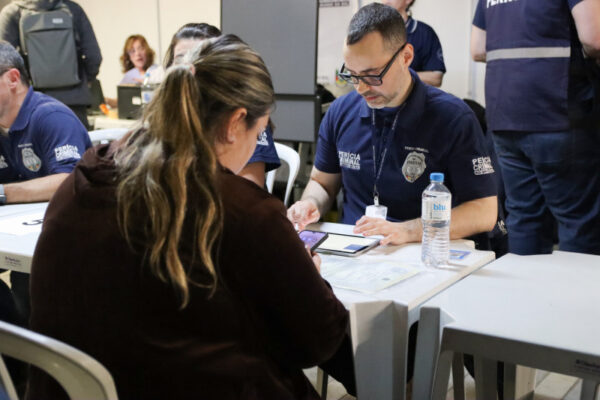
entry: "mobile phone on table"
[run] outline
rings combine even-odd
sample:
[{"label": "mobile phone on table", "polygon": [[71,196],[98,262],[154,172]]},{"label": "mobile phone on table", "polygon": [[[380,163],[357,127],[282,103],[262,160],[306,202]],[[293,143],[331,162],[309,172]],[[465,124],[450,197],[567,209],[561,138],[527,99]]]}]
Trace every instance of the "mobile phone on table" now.
[{"label": "mobile phone on table", "polygon": [[308,230],[304,230],[299,233],[299,237],[311,251],[315,251],[316,248],[327,239],[329,233],[324,232]]}]

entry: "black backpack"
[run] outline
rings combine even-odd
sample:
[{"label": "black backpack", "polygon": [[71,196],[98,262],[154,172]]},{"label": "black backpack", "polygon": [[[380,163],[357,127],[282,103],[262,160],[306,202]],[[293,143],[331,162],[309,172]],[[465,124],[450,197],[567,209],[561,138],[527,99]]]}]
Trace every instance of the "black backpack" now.
[{"label": "black backpack", "polygon": [[78,85],[81,81],[79,74],[79,68],[77,47],[72,15],[67,6],[62,1],[52,10],[34,10],[22,8],[19,24],[21,51],[26,61],[34,89],[54,89]]}]

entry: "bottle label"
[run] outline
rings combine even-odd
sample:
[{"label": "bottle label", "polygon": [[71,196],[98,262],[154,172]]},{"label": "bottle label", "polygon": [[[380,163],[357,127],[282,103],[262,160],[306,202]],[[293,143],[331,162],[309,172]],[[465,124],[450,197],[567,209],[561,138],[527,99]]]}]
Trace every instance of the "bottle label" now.
[{"label": "bottle label", "polygon": [[451,207],[448,203],[434,200],[430,200],[428,201],[423,201],[422,206],[422,218],[426,220],[441,221],[450,221]]}]

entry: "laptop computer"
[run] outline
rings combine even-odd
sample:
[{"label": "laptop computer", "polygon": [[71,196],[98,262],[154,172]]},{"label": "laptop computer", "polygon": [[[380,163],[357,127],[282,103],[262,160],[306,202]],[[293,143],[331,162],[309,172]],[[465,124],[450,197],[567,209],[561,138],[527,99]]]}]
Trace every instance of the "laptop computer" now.
[{"label": "laptop computer", "polygon": [[117,85],[118,107],[118,115],[120,119],[136,119],[140,116],[142,104],[141,91],[141,86],[137,85]]}]

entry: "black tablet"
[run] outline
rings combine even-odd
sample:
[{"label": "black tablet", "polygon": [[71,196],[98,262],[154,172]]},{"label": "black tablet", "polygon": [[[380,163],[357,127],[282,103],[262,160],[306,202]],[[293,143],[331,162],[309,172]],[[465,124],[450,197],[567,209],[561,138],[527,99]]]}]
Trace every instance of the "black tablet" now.
[{"label": "black tablet", "polygon": [[325,232],[308,230],[304,230],[298,233],[301,240],[305,243],[305,245],[309,247],[311,251],[315,251],[316,248],[327,239],[329,233]]},{"label": "black tablet", "polygon": [[349,235],[333,233],[329,233],[328,237],[324,242],[320,244],[316,251],[323,253],[327,253],[351,257],[360,255],[372,248],[376,247],[379,243],[379,239],[353,235]]}]

